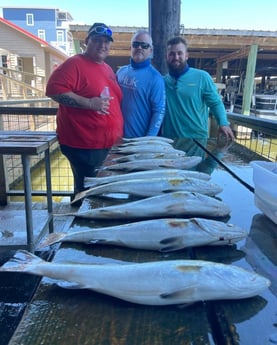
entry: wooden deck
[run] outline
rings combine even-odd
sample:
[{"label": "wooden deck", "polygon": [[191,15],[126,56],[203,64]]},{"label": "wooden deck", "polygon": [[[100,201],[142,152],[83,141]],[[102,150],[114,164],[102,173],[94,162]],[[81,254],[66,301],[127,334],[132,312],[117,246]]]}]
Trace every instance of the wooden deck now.
[{"label": "wooden deck", "polygon": [[[253,191],[252,179],[252,170],[248,163],[229,151],[221,158],[226,166],[225,170],[214,161],[209,167],[214,182],[222,186],[223,190],[218,197],[228,204],[232,210],[229,221],[248,230],[250,236],[233,246],[206,246],[184,249],[176,252],[164,253],[131,249],[112,246],[67,243],[38,254],[57,263],[67,261],[89,263],[104,263],[111,260],[119,260],[137,262],[178,259],[197,259],[232,264],[260,273],[270,279],[272,286],[253,298],[238,300],[200,301],[184,308],[177,306],[156,307],[133,304],[88,290],[64,290],[47,277],[40,278],[22,273],[0,275],[1,283],[0,292],[5,298],[4,302],[0,301],[2,308],[0,315],[1,345],[55,345],[120,345],[187,345],[191,344],[200,345],[266,345],[276,338],[276,297],[277,291],[276,264],[276,225],[263,215],[255,205]],[[67,216],[54,218],[55,232],[80,229],[88,224],[99,226],[99,222]],[[55,205],[54,213],[65,213],[79,210],[66,203]],[[37,211],[46,206],[36,204]],[[104,220],[102,226],[109,225],[108,220]]]}]

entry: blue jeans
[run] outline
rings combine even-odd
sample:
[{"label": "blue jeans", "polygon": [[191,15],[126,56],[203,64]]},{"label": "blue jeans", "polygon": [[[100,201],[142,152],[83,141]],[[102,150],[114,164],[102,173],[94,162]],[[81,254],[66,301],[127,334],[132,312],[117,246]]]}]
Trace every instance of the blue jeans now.
[{"label": "blue jeans", "polygon": [[74,179],[74,195],[84,190],[84,177],[93,177],[97,175],[97,170],[101,165],[105,159],[110,149],[84,149],[74,148],[64,145],[60,145],[61,152],[66,156],[70,163]]}]

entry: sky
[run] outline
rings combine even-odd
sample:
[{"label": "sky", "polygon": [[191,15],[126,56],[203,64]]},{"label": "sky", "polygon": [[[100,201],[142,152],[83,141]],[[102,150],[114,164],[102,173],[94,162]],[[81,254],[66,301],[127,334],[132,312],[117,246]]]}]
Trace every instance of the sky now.
[{"label": "sky", "polygon": [[[181,19],[180,24],[183,24],[185,28],[194,29],[221,29],[271,31],[277,31],[277,21],[276,17],[277,9],[277,0],[263,0],[262,2],[257,0],[233,0],[229,1],[217,0],[196,0],[192,1],[181,0]],[[28,7],[53,7],[70,12],[76,23],[91,25],[95,22],[103,22],[111,26],[125,26],[148,27],[148,0],[138,0],[134,1],[128,0],[81,0],[77,1],[59,0],[1,0],[0,7],[9,7],[13,6]]]}]

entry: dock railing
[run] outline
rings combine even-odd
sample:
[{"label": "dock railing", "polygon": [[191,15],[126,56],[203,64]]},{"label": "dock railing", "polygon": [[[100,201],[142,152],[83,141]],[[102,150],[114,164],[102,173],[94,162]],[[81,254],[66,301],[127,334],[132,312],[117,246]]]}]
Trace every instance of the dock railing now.
[{"label": "dock railing", "polygon": [[[56,119],[57,107],[9,107],[0,107],[0,130],[5,131],[20,132],[24,133],[31,131],[55,133],[56,125]],[[6,196],[10,196],[12,200],[19,201],[23,200],[24,191],[23,190],[23,172],[22,168],[21,157],[17,155],[0,155],[0,186],[0,200],[3,199],[1,194],[4,193]],[[50,148],[51,154],[51,173],[53,197],[58,201],[65,197],[70,197],[73,193],[73,179],[70,166],[66,158],[62,155],[58,143]],[[44,154],[31,157],[32,177],[32,194],[37,201],[41,201],[46,195],[46,186],[44,166]],[[6,176],[6,180],[3,182],[3,176]]]},{"label": "dock railing", "polygon": [[237,143],[247,148],[251,151],[270,161],[275,162],[277,161],[277,115],[276,117],[276,121],[259,118],[253,116],[249,116],[233,113],[227,113],[229,122],[231,127],[235,133],[236,137],[236,143]]},{"label": "dock railing", "polygon": [[[228,117],[230,124],[236,135],[236,143],[245,147],[249,150],[255,152],[263,159],[275,162],[277,161],[277,121],[271,121],[253,117],[232,113],[228,113]],[[20,132],[31,131],[55,132],[57,107],[42,107],[33,106],[35,103],[27,107],[7,106],[0,106],[0,131],[18,131]],[[22,169],[20,156],[12,155],[0,155],[0,200],[2,195],[9,196],[14,200],[21,200],[24,193],[23,188]],[[62,155],[58,144],[51,147],[51,173],[53,197],[58,201],[73,194],[73,180],[70,166],[66,158]],[[44,172],[42,166],[44,155],[32,157],[32,188],[34,198],[46,197],[46,186]],[[7,176],[5,181],[3,181],[3,176]]]}]

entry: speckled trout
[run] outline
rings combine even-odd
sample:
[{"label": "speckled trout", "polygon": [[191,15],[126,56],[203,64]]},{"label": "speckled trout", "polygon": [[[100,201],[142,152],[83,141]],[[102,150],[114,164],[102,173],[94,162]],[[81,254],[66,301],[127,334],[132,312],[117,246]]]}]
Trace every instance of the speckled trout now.
[{"label": "speckled trout", "polygon": [[133,179],[145,179],[157,177],[171,177],[171,178],[175,177],[179,178],[186,177],[191,177],[204,180],[210,180],[211,176],[208,174],[200,172],[187,170],[177,169],[170,169],[164,168],[166,169],[161,169],[144,171],[134,172],[126,174],[120,174],[98,177],[86,177],[84,182],[85,188],[104,184],[119,181],[123,181]]},{"label": "speckled trout", "polygon": [[222,192],[222,188],[218,185],[210,181],[200,180],[192,177],[176,178],[161,177],[145,179],[134,179],[128,180],[128,174],[125,181],[112,182],[110,183],[94,187],[77,194],[75,198],[72,202],[73,203],[86,197],[97,195],[108,195],[111,193],[121,193],[143,197],[148,197],[176,191],[181,191],[198,192],[210,196],[214,196]]},{"label": "speckled trout", "polygon": [[134,171],[139,171],[157,169],[167,168],[184,169],[190,169],[194,167],[199,164],[202,160],[202,158],[198,156],[192,156],[188,157],[183,157],[172,159],[144,159],[127,162],[109,165],[104,167],[98,170],[113,170]]},{"label": "speckled trout", "polygon": [[[82,211],[82,207],[78,212],[67,213],[66,215],[71,215],[82,218],[101,219],[135,219],[174,216],[204,217],[208,218],[215,217],[223,217],[228,215],[231,211],[228,205],[217,199],[200,193],[196,193],[181,191],[145,198],[141,200],[128,202],[122,204],[111,206],[90,209]],[[58,216],[62,214],[57,214]]]},{"label": "speckled trout", "polygon": [[248,298],[257,295],[271,285],[269,280],[255,273],[236,266],[212,262],[196,260],[172,260],[138,263],[116,263],[96,264],[62,263],[48,262],[26,251],[21,250],[16,253],[14,257],[0,268],[1,272],[22,272],[47,277],[65,282],[60,286],[81,289],[88,289],[120,299],[128,302],[146,305],[160,306],[191,303],[199,301]]},{"label": "speckled trout", "polygon": [[146,250],[154,250],[162,252],[169,252],[179,250],[187,247],[191,247],[207,245],[231,245],[247,237],[247,231],[235,225],[226,223],[219,221],[201,218],[181,219],[183,218],[164,218],[160,219],[154,219],[137,222],[114,226],[98,228],[85,227],[81,227],[80,230],[66,233],[52,233],[40,244],[39,248],[43,248],[59,242],[77,242],[93,244],[113,245]]}]

